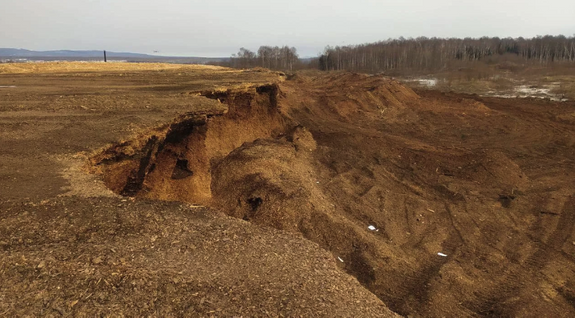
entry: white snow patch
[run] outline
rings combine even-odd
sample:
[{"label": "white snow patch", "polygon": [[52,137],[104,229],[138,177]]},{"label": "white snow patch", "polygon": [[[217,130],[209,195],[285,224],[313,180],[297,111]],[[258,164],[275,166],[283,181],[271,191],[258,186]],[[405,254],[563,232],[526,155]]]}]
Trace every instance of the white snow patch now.
[{"label": "white snow patch", "polygon": [[417,82],[419,85],[427,87],[435,87],[438,83],[438,79],[434,78],[415,78],[413,79],[406,79],[403,81],[408,82]]},{"label": "white snow patch", "polygon": [[482,96],[488,97],[507,98],[533,98],[548,99],[552,101],[559,102],[565,102],[569,100],[561,94],[552,93],[552,90],[559,87],[560,83],[558,82],[553,82],[553,83],[540,87],[525,85],[521,85],[514,87],[512,91],[508,93],[499,93],[495,91],[489,91]]}]

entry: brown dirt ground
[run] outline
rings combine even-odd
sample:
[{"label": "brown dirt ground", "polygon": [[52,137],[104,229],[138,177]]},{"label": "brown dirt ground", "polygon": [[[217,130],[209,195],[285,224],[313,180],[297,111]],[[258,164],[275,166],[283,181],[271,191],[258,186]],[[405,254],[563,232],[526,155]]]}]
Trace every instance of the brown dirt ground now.
[{"label": "brown dirt ground", "polygon": [[283,81],[284,75],[270,72],[233,71],[226,69],[167,65],[150,71],[150,65],[114,64],[108,69],[101,63],[94,66],[49,63],[33,65],[35,70],[29,73],[4,71],[0,76],[0,86],[17,86],[0,89],[0,255],[0,317],[32,316],[199,316],[203,317],[312,316],[394,316],[378,298],[361,286],[357,280],[339,269],[333,256],[315,244],[296,235],[256,226],[228,216],[216,210],[179,203],[165,203],[157,201],[135,201],[121,197],[108,190],[99,176],[87,174],[86,166],[90,153],[153,131],[159,131],[178,118],[199,118],[227,112],[227,108],[218,101],[199,96],[202,91],[218,92],[229,87],[239,88]]},{"label": "brown dirt ground", "polygon": [[477,316],[569,317],[575,315],[575,128],[572,120],[575,104],[523,99],[488,99],[475,96],[412,90],[382,77],[354,74],[296,75],[285,81],[281,73],[198,69],[61,72],[0,75],[0,85],[18,86],[0,90],[0,146],[5,150],[0,158],[2,278],[9,282],[0,292],[6,314],[80,314],[173,315],[370,316],[391,314],[386,306],[399,314],[424,317]]}]

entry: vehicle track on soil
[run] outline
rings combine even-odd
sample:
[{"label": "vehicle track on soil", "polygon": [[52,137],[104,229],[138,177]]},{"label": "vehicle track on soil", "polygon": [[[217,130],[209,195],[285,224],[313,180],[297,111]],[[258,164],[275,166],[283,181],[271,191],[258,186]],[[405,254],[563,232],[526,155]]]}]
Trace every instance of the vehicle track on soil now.
[{"label": "vehicle track on soil", "polygon": [[[558,257],[564,257],[562,247],[568,240],[575,227],[575,199],[573,193],[569,195],[569,199],[565,204],[559,216],[554,229],[547,240],[533,240],[530,243],[535,251],[528,256],[524,262],[515,266],[507,272],[503,274],[503,278],[499,279],[494,283],[495,287],[490,289],[482,290],[476,294],[477,298],[475,301],[466,304],[466,307],[482,315],[495,317],[508,315],[504,308],[506,300],[519,296],[522,288],[527,284],[538,286],[539,281],[544,280],[540,271],[551,261]],[[536,238],[536,233],[540,228],[532,230],[532,238]],[[540,214],[537,210],[535,213]]]}]

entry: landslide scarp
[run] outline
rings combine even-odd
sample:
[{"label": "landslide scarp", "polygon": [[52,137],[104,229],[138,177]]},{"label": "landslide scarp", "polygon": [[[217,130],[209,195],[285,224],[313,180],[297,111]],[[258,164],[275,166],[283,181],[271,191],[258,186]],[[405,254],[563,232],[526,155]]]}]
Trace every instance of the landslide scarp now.
[{"label": "landslide scarp", "polygon": [[401,253],[396,247],[381,247],[376,238],[365,231],[366,226],[342,212],[325,187],[318,149],[314,134],[322,134],[306,119],[311,117],[337,125],[338,121],[347,126],[362,118],[395,120],[409,112],[407,103],[417,101],[418,97],[413,91],[389,80],[357,74],[344,74],[307,83],[305,87],[315,91],[308,94],[301,94],[294,90],[297,85],[264,85],[241,89],[201,92],[200,94],[225,106],[223,111],[211,114],[187,114],[176,119],[171,123],[133,140],[108,148],[91,159],[110,189],[121,195],[143,198],[209,205],[224,211],[229,215],[258,224],[292,232],[297,232],[334,254],[340,265],[371,291],[374,286],[380,261]]},{"label": "landslide scarp", "polygon": [[562,286],[572,286],[575,269],[569,253],[573,253],[573,180],[564,176],[573,169],[572,127],[540,117],[542,107],[558,116],[572,112],[564,106],[553,108],[539,104],[518,106],[508,101],[484,100],[438,93],[422,93],[422,97],[397,82],[380,77],[345,73],[335,73],[316,77],[295,76],[280,85],[262,85],[243,90],[204,92],[204,96],[226,107],[220,113],[197,117],[189,115],[141,138],[109,148],[93,159],[108,185],[118,193],[144,198],[206,204],[240,219],[286,231],[297,232],[332,253],[337,263],[396,312],[405,315],[438,316],[521,315],[526,307],[537,313],[574,313],[569,290]]},{"label": "landslide scarp", "polygon": [[280,93],[277,85],[270,84],[236,90],[200,92],[201,95],[221,103],[223,107],[211,113],[190,113],[182,115],[169,124],[162,126],[134,139],[110,147],[90,159],[97,171],[101,173],[107,186],[118,194],[142,198],[208,204],[212,197],[210,186],[212,165],[246,142],[261,138],[274,138],[284,133],[289,125],[287,120],[279,113],[276,96]]}]

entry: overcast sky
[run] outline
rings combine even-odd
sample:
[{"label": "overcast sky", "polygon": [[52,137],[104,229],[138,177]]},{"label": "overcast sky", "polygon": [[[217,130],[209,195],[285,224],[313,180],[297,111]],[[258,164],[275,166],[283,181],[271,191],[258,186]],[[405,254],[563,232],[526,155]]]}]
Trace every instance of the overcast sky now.
[{"label": "overcast sky", "polygon": [[38,50],[71,49],[75,50],[104,49],[111,51],[124,51],[153,54],[157,50],[163,55],[226,57],[243,47],[255,50],[261,45],[287,45],[296,47],[301,56],[316,56],[327,45],[342,45],[357,44],[400,37],[470,37],[493,36],[531,37],[545,34],[573,36],[575,32],[575,0],[351,0],[115,0],[0,0],[0,46]]}]

